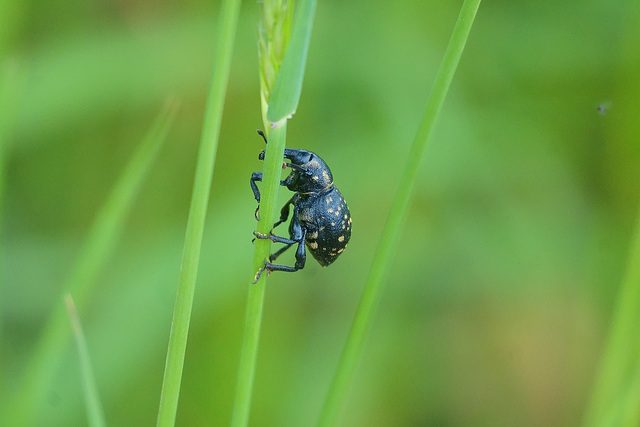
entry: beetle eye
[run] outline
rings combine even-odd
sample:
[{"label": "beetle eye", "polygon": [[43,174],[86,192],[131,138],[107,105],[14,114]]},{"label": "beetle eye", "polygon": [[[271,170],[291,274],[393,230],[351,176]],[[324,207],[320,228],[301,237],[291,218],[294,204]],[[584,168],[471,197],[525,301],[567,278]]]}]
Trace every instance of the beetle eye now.
[{"label": "beetle eye", "polygon": [[310,162],[312,160],[313,156],[313,154],[310,154],[308,161]]}]

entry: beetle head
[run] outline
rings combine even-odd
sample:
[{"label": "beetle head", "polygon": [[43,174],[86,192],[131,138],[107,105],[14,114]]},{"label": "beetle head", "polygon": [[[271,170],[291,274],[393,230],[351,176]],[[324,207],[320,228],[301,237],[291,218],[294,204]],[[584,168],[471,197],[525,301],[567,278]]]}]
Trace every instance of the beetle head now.
[{"label": "beetle head", "polygon": [[290,160],[289,165],[292,170],[283,183],[289,190],[304,193],[310,193],[319,192],[328,187],[333,183],[333,178],[330,169],[322,159],[314,153],[306,150],[298,149],[285,149],[284,157]]}]

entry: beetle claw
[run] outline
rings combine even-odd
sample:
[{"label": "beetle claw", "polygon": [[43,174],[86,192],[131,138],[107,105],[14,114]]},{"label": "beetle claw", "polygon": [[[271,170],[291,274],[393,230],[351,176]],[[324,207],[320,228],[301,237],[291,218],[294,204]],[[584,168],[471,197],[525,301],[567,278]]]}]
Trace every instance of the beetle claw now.
[{"label": "beetle claw", "polygon": [[265,265],[259,268],[254,277],[254,282],[253,280],[252,284],[256,284],[259,280],[264,271],[267,271],[267,275],[269,276],[272,270],[267,267],[267,261],[265,258]]},{"label": "beetle claw", "polygon": [[269,235],[261,233],[257,232],[259,231],[254,231],[253,233],[256,238],[261,239],[270,239],[271,237],[270,233]]}]

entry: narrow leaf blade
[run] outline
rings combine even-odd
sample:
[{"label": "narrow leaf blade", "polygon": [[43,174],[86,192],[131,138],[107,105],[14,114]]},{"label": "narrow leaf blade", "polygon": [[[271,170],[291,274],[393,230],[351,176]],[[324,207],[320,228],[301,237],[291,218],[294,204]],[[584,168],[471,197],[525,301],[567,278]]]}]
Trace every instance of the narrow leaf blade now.
[{"label": "narrow leaf blade", "polygon": [[301,0],[298,6],[294,20],[291,38],[287,50],[277,77],[269,103],[267,117],[270,122],[275,123],[293,115],[297,108],[300,97],[309,44],[316,7],[316,0]]}]

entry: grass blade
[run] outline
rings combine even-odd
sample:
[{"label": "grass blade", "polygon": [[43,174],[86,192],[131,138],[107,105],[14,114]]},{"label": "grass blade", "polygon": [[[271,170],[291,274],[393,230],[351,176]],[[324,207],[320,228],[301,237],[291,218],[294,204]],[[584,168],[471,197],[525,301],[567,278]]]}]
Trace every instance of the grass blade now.
[{"label": "grass blade", "polygon": [[18,100],[18,65],[11,60],[5,58],[0,64],[0,221],[2,217],[4,202],[5,168],[6,154],[10,148],[9,143],[13,129],[12,125],[15,119],[14,117]]},{"label": "grass blade", "polygon": [[89,427],[105,427],[106,423],[95,379],[91,365],[88,347],[85,338],[77,311],[72,298],[70,294],[65,294],[65,303],[70,320],[78,352],[83,382],[83,387]]},{"label": "grass blade", "polygon": [[[286,121],[296,110],[300,97],[311,31],[316,7],[316,0],[303,0],[299,3],[290,37],[288,32],[291,25],[291,1],[266,0],[263,7],[263,28],[259,46],[262,108],[265,127],[269,135],[269,143],[265,156],[260,207],[260,220],[257,225],[257,231],[263,234],[269,234],[278,211],[277,201],[286,136]],[[248,425],[258,346],[266,279],[267,274],[263,274],[257,282],[249,287],[245,324],[231,425],[235,427],[242,427]],[[253,271],[257,272],[264,264],[264,260],[270,255],[271,245],[270,240],[256,239],[253,266]]]},{"label": "grass blade", "polygon": [[[250,285],[247,304],[244,333],[239,363],[238,375],[231,426],[236,427],[242,427],[248,424],[253,384],[258,347],[266,279],[267,274],[263,274],[257,283]],[[264,234],[268,234],[272,227],[277,209],[277,196],[282,163],[282,156],[284,151],[286,131],[286,120],[282,125],[272,129],[269,141],[269,149],[266,153],[260,209],[261,220],[258,222],[257,231]],[[264,266],[264,260],[270,255],[271,242],[267,239],[256,239],[253,267],[255,271]]]},{"label": "grass blade", "polygon": [[269,103],[267,117],[270,122],[275,123],[293,115],[297,108],[302,88],[303,79],[311,33],[316,7],[316,0],[300,0],[293,24],[291,39],[277,77]]},{"label": "grass blade", "polygon": [[260,27],[258,55],[259,59],[259,69],[262,118],[265,131],[270,133],[270,123],[267,116],[272,91],[286,52],[291,34],[291,27],[293,19],[293,0],[263,0],[263,19]]},{"label": "grass blade", "polygon": [[218,49],[205,113],[188,220],[173,318],[170,332],[168,349],[157,421],[157,426],[172,426],[175,422],[189,327],[206,213],[208,204],[222,117],[222,113],[228,80],[233,47],[240,8],[241,0],[225,0],[222,4],[217,36]]},{"label": "grass blade", "polygon": [[[6,174],[6,159],[11,148],[9,142],[12,137],[13,130],[14,116],[19,97],[18,82],[17,83],[18,66],[12,61],[5,58],[0,64],[0,283],[6,283],[5,270],[5,262],[6,258],[4,232],[4,217]],[[4,341],[3,331],[0,329],[0,366],[4,365],[7,347]],[[9,387],[2,372],[0,372],[0,395],[9,395]],[[7,300],[5,293],[5,287],[0,286],[0,300]],[[2,312],[2,306],[0,303],[0,318],[6,318]],[[0,43],[3,41],[0,35]]]},{"label": "grass blade", "polygon": [[374,259],[373,264],[360,301],[351,330],[319,420],[318,426],[331,426],[335,424],[350,384],[367,335],[373,320],[374,312],[381,294],[381,283],[388,267],[391,256],[397,244],[410,199],[412,188],[418,173],[421,159],[452,80],[481,0],[465,0],[461,10],[439,70],[436,76],[431,93],[427,101],[426,109],[410,150],[400,183],[399,189],[396,195]]},{"label": "grass blade", "polygon": [[[125,219],[160,148],[177,111],[177,102],[168,102],[145,139],[137,149],[112,191],[97,217],[89,233],[84,246],[69,278],[63,287],[65,293],[74,294],[77,306],[82,307],[89,296],[99,270],[113,250],[121,234]],[[33,358],[27,368],[24,380],[2,413],[7,417],[5,425],[34,425],[33,420],[55,373],[55,369],[69,338],[69,331],[65,310],[61,304],[55,304],[51,314],[36,345]]]},{"label": "grass blade", "polygon": [[[598,426],[607,424],[607,420],[618,419],[622,415],[618,412],[624,410],[618,403],[631,397],[627,395],[630,390],[635,390],[634,395],[636,399],[640,398],[637,391],[640,387],[640,384],[629,386],[629,378],[639,382],[640,365],[637,363],[640,358],[640,343],[631,337],[637,337],[640,330],[640,216],[639,214],[634,237],[630,251],[626,274],[621,284],[607,343],[596,379],[585,421],[585,426]],[[635,406],[636,410],[640,402],[636,401]]]}]

